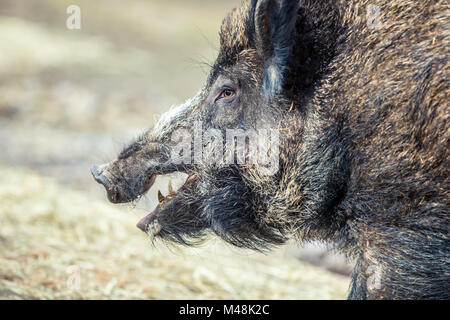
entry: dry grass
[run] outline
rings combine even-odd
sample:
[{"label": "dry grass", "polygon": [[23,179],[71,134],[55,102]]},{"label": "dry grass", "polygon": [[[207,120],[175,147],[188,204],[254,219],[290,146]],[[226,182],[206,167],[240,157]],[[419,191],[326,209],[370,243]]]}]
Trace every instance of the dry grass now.
[{"label": "dry grass", "polygon": [[50,178],[45,178],[27,169],[0,167],[0,299],[257,299],[345,299],[349,279],[300,262],[279,251],[266,256],[232,249],[214,241],[199,249],[170,250],[162,244],[153,249],[145,235],[134,226],[138,218],[82,192],[77,192],[63,187]]}]

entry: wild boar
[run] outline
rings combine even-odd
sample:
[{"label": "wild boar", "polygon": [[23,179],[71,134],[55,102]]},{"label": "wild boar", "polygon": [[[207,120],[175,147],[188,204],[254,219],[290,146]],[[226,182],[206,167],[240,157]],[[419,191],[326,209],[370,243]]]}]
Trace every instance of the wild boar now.
[{"label": "wild boar", "polygon": [[450,13],[446,1],[380,0],[375,2],[360,0],[299,1],[293,0],[246,0],[223,20],[220,35],[220,50],[204,87],[190,100],[164,114],[156,125],[121,152],[115,161],[90,168],[96,180],[105,186],[110,201],[115,203],[134,201],[152,186],[156,176],[178,171],[187,173],[188,177],[183,187],[165,197],[160,194],[159,206],[139,222],[137,226],[153,237],[191,245],[203,240],[210,231],[237,247],[265,250],[294,238],[300,242],[318,240],[329,242],[357,261],[353,274],[349,299],[450,299],[449,197],[449,30]]}]

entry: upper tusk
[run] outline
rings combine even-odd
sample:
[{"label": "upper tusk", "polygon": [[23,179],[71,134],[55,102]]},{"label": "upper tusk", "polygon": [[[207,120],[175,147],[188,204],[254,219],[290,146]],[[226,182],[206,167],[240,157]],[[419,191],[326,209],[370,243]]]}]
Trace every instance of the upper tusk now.
[{"label": "upper tusk", "polygon": [[164,203],[165,199],[165,198],[162,194],[160,190],[158,190],[158,200],[160,204]]}]

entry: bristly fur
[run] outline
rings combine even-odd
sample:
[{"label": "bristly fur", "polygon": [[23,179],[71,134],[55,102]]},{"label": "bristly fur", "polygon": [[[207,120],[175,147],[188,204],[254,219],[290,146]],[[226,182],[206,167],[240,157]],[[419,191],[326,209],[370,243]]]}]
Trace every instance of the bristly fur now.
[{"label": "bristly fur", "polygon": [[[290,238],[306,241],[315,239],[334,243],[336,247],[357,260],[353,275],[349,299],[450,299],[450,184],[448,172],[450,165],[449,90],[449,11],[445,1],[376,0],[380,15],[375,24],[369,24],[368,9],[372,2],[367,0],[303,0],[246,0],[223,20],[220,36],[221,47],[205,86],[195,98],[166,114],[157,125],[104,169],[100,180],[107,187],[109,198],[119,203],[133,200],[147,190],[149,176],[177,171],[197,175],[197,182],[180,192],[169,202],[159,205],[153,215],[154,223],[158,222],[158,238],[190,245],[202,240],[209,231],[235,246],[264,250],[283,243]],[[218,166],[194,163],[180,167],[170,166],[171,134],[178,128],[192,128],[195,122],[200,122],[204,130],[211,128],[224,132],[228,128],[276,128],[280,130],[279,172],[265,177],[255,167],[238,165]],[[217,98],[223,88],[234,89],[235,95],[229,99]]]}]

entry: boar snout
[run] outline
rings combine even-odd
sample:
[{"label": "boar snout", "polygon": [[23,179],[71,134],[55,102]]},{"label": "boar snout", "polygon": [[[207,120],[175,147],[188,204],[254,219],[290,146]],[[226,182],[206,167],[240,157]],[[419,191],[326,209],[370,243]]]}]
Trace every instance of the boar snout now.
[{"label": "boar snout", "polygon": [[119,192],[115,189],[112,183],[107,177],[105,173],[106,167],[107,169],[108,164],[104,164],[102,165],[92,165],[90,170],[94,178],[98,183],[103,185],[105,188],[107,192],[107,196],[109,201],[113,203],[119,203],[124,202],[124,199],[121,199]]},{"label": "boar snout", "polygon": [[107,178],[103,175],[103,172],[105,165],[92,165],[90,170],[95,180],[99,183],[105,186],[105,188],[109,188],[110,184],[110,183]]},{"label": "boar snout", "polygon": [[113,203],[125,203],[133,201],[137,199],[148,191],[154,183],[157,175],[162,175],[185,169],[185,166],[173,164],[170,157],[170,148],[160,143],[152,142],[146,136],[134,142],[120,153],[117,159],[111,162],[100,165],[92,165],[91,172],[94,179],[105,187],[109,201]]}]

